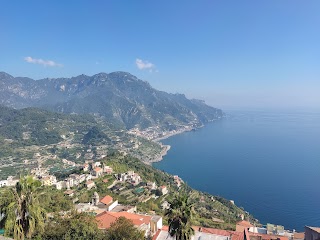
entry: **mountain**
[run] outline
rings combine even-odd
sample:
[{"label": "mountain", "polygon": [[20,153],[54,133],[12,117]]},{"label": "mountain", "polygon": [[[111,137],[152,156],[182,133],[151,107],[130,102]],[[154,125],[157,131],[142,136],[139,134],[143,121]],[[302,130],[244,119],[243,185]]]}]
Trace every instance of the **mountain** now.
[{"label": "mountain", "polygon": [[103,117],[107,120],[122,127],[129,129],[135,127],[142,129],[154,126],[158,126],[164,130],[172,130],[184,125],[201,125],[205,123],[219,118],[223,116],[222,111],[207,105],[203,101],[191,99],[187,99],[184,94],[172,94],[157,90],[151,87],[149,83],[141,80],[129,73],[124,72],[100,73],[92,76],[80,75],[76,77],[68,78],[49,78],[38,80],[22,77],[14,77],[4,72],[0,72],[0,104],[16,108],[34,107],[38,107],[53,111],[65,113],[75,113],[82,114],[86,113],[95,114]]},{"label": "mountain", "polygon": [[[99,160],[112,153],[117,150],[128,155],[135,156],[145,162],[149,162],[154,159],[158,159],[162,153],[164,148],[161,144],[129,134],[125,131],[116,127],[108,122],[103,120],[99,117],[88,114],[68,114],[52,112],[43,109],[33,108],[14,109],[6,106],[0,105],[0,180],[12,175],[17,175],[23,171],[32,169],[40,164],[49,170],[62,172],[70,170],[70,167],[75,167],[87,160]],[[67,161],[73,161],[72,165]]]}]

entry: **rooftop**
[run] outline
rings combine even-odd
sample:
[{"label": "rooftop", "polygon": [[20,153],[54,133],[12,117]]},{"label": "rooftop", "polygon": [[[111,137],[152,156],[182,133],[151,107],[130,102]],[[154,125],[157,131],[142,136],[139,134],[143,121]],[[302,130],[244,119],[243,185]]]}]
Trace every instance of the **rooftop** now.
[{"label": "rooftop", "polygon": [[111,196],[107,195],[101,199],[100,202],[106,205],[107,205],[113,202],[113,198]]},{"label": "rooftop", "polygon": [[305,233],[304,232],[300,232],[299,234],[299,232],[295,232],[293,238],[296,239],[305,239]]},{"label": "rooftop", "polygon": [[238,225],[250,228],[250,227],[254,227],[253,226],[250,222],[243,220],[244,221],[237,222],[237,226]]},{"label": "rooftop", "polygon": [[316,227],[306,226],[306,228],[308,228],[318,233],[320,233],[320,227]]},{"label": "rooftop", "polygon": [[102,213],[97,215],[96,218],[98,222],[99,228],[105,229],[109,228],[111,224],[117,220],[117,218],[122,217],[124,217],[132,221],[134,225],[139,226],[146,224],[148,225],[150,223],[151,217],[151,216],[144,215],[140,215],[126,212],[108,212],[106,211]]},{"label": "rooftop", "polygon": [[[229,231],[222,230],[218,229],[213,229],[198,227],[193,227],[195,230],[195,234],[193,237],[193,239],[209,240],[228,240],[230,236],[230,235]],[[173,240],[176,238],[171,237],[168,232],[168,226],[163,226],[163,228],[157,232],[155,236],[154,235],[153,240]],[[223,233],[223,235],[217,234],[220,232],[218,231],[222,231],[219,233]],[[216,232],[214,233],[210,233],[212,232]]]}]

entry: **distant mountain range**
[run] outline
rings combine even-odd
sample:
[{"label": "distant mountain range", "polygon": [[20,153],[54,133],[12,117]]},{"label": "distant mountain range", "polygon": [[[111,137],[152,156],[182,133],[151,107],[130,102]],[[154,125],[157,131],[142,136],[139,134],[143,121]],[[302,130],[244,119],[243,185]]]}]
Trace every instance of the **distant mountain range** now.
[{"label": "distant mountain range", "polygon": [[202,100],[188,99],[182,94],[172,94],[157,90],[151,87],[149,83],[141,80],[129,73],[124,72],[100,73],[92,76],[80,75],[76,77],[68,78],[47,78],[39,80],[35,80],[24,77],[14,77],[4,72],[0,72],[0,104],[15,108],[36,107],[57,112],[83,114],[88,113],[98,115],[112,123],[128,129],[135,127],[142,129],[153,126],[158,126],[164,130],[172,130],[182,125],[188,125],[192,124],[196,126],[223,117],[223,112],[219,109],[206,105]]}]

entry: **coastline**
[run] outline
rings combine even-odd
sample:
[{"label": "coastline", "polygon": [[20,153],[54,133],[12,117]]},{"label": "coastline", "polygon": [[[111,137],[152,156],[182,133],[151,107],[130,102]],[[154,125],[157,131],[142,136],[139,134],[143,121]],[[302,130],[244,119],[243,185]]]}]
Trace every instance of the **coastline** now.
[{"label": "coastline", "polygon": [[[175,131],[177,132],[173,132],[166,134],[166,135],[152,140],[152,141],[157,142],[159,142],[160,141],[168,138],[182,133],[187,132],[194,130],[196,129],[194,128],[190,128],[186,129],[183,129]],[[201,127],[203,127],[202,125]]]},{"label": "coastline", "polygon": [[160,144],[163,148],[164,147],[160,154],[153,159],[147,162],[148,165],[152,165],[153,163],[162,161],[164,156],[166,156],[168,152],[171,148],[171,146],[169,145],[163,145],[160,141],[176,135],[181,134],[185,132],[195,131],[196,129],[204,127],[206,125],[202,125],[196,128],[186,128],[169,133],[162,137],[151,140],[153,141]]},{"label": "coastline", "polygon": [[160,154],[158,155],[153,159],[147,162],[146,163],[146,164],[151,165],[156,162],[162,161],[164,156],[168,154],[166,153],[170,150],[171,146],[169,145],[162,145],[163,148]]}]

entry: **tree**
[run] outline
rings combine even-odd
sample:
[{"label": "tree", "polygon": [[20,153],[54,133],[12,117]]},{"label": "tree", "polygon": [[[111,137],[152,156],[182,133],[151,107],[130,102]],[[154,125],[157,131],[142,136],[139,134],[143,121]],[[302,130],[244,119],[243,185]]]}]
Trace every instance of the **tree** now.
[{"label": "tree", "polygon": [[46,216],[45,210],[41,206],[39,201],[40,193],[41,181],[35,180],[30,176],[21,177],[15,188],[5,188],[1,194],[0,203],[0,211],[4,217],[0,221],[0,227],[4,227],[6,236],[14,236],[14,239],[22,240],[26,238],[31,238],[35,233],[44,231],[44,228]]},{"label": "tree", "polygon": [[180,194],[176,196],[173,200],[174,201],[169,202],[170,206],[165,215],[168,216],[169,232],[169,233],[172,237],[175,236],[177,240],[187,240],[191,239],[191,236],[194,235],[194,231],[192,227],[191,222],[193,218],[194,212],[192,203],[190,203],[188,195],[185,193],[180,193]]},{"label": "tree", "polygon": [[144,233],[136,228],[133,224],[131,220],[129,220],[124,217],[119,217],[115,222],[111,224],[110,228],[107,231],[106,239],[109,240],[139,240],[144,239]]},{"label": "tree", "polygon": [[97,223],[94,217],[84,213],[78,213],[74,212],[70,215],[66,215],[62,217],[59,216],[54,218],[46,224],[45,228],[45,232],[39,236],[39,239],[46,240],[60,240],[62,239],[67,240],[71,240],[75,239],[80,240],[100,240],[104,239],[102,231],[98,229]]}]

